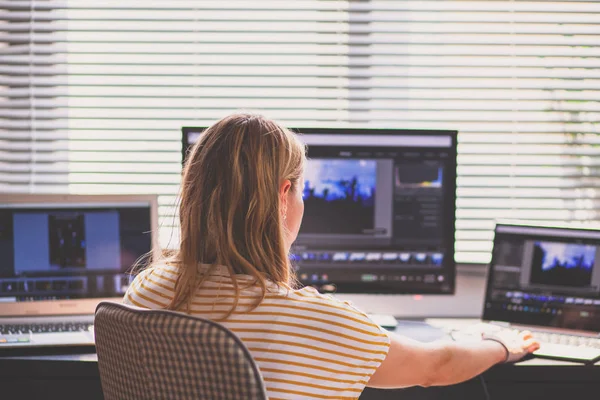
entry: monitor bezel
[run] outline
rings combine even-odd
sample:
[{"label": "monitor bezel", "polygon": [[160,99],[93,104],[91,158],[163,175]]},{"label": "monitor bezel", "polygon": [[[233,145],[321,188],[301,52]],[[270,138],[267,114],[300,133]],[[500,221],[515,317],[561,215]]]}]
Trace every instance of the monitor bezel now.
[{"label": "monitor bezel", "polygon": [[[444,187],[445,195],[451,199],[446,205],[452,209],[445,211],[453,214],[451,224],[446,223],[446,228],[443,233],[444,237],[448,239],[452,247],[452,259],[444,270],[448,275],[447,283],[450,287],[450,291],[443,291],[437,288],[430,291],[423,289],[412,290],[408,289],[397,290],[389,287],[388,283],[372,282],[366,284],[357,282],[336,288],[336,293],[351,294],[435,294],[454,295],[456,291],[456,265],[455,256],[456,222],[457,158],[458,130],[423,129],[369,128],[345,128],[339,127],[333,128],[301,127],[288,128],[299,135],[321,134],[326,135],[360,135],[419,136],[443,136],[450,137],[451,142],[448,148],[450,153],[448,170],[449,176],[448,180],[451,184]],[[207,126],[198,127],[186,126],[182,128],[182,165],[185,165],[186,157],[193,144],[188,142],[188,134],[193,133],[201,133],[206,130]],[[358,286],[360,290],[354,288]]]}]

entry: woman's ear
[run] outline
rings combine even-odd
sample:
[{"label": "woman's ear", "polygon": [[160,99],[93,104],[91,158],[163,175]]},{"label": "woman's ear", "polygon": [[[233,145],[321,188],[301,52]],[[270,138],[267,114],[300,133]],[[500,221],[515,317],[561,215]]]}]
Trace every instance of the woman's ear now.
[{"label": "woman's ear", "polygon": [[284,180],[280,186],[279,191],[280,210],[282,211],[282,215],[283,219],[285,219],[287,212],[287,210],[288,196],[292,186],[291,181],[286,179],[287,180]]},{"label": "woman's ear", "polygon": [[280,198],[283,198],[288,195],[288,194],[291,189],[292,185],[290,180],[286,179],[281,184],[279,190]]}]

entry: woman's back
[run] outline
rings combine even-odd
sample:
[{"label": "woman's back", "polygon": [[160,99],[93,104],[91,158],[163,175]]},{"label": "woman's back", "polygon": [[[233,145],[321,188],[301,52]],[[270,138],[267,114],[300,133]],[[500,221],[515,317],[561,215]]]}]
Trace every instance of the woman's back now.
[{"label": "woman's back", "polygon": [[[245,275],[237,275],[239,299],[238,306],[228,318],[219,322],[238,335],[248,348],[260,368],[270,398],[288,399],[307,398],[332,399],[358,398],[373,373],[385,358],[389,348],[389,337],[362,312],[349,305],[322,294],[311,288],[297,290],[283,289],[269,282],[265,298],[258,307],[252,308],[261,296],[259,287],[246,287],[253,278]],[[173,266],[157,266],[144,271],[136,277],[125,297],[124,302],[145,308],[164,309],[173,297],[177,271]],[[223,270],[217,269],[194,295],[191,305],[190,314],[216,320],[223,317],[232,307],[235,293],[230,276]]]}]

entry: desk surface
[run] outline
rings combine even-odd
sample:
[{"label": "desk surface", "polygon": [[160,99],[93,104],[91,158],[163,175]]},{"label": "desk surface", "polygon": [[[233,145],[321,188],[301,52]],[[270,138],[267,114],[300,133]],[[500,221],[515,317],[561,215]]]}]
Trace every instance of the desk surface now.
[{"label": "desk surface", "polygon": [[[62,399],[81,397],[85,392],[85,398],[91,399],[102,398],[99,380],[96,355],[92,348],[85,349],[47,349],[44,354],[0,354],[0,386],[4,389],[11,385],[19,385],[21,391],[19,398],[35,398],[42,393],[47,393],[57,385],[62,385]],[[600,362],[593,366],[586,366],[581,364],[532,358],[513,365],[498,365],[485,372],[482,376],[488,387],[493,399],[501,399],[510,396],[511,400],[543,398],[547,400],[577,394],[578,399],[588,398],[584,393],[600,393]],[[482,384],[478,378],[466,383],[447,388],[413,388],[401,390],[381,390],[367,389],[360,398],[364,400],[400,398],[414,399],[456,399],[482,398]],[[422,341],[431,341],[443,337],[443,332],[421,321],[405,321],[400,321],[395,332]],[[32,391],[30,397],[22,391],[27,387]],[[71,389],[72,397],[65,390],[66,386]]]}]

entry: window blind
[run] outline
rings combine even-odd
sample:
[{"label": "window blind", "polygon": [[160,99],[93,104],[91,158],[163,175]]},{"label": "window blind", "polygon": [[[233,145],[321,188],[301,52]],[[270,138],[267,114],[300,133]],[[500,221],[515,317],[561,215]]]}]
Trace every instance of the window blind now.
[{"label": "window blind", "polygon": [[58,126],[66,114],[48,93],[58,90],[57,87],[66,87],[68,77],[60,74],[60,67],[54,68],[51,64],[65,65],[67,61],[66,54],[51,54],[39,47],[39,36],[56,38],[65,34],[49,21],[43,19],[39,12],[35,12],[27,2],[0,2],[0,191],[21,193],[32,192],[68,192],[68,132]]},{"label": "window blind", "polygon": [[600,223],[600,29],[600,4],[589,1],[336,1],[318,0],[274,1],[166,1],[15,0],[0,2],[0,189],[6,191],[92,193],[159,193],[162,245],[173,247],[177,242],[175,203],[181,171],[180,126],[205,126],[236,110],[255,110],[294,127],[372,127],[454,129],[459,131],[456,252],[457,262],[488,263],[495,219],[514,219],[561,223]]}]

